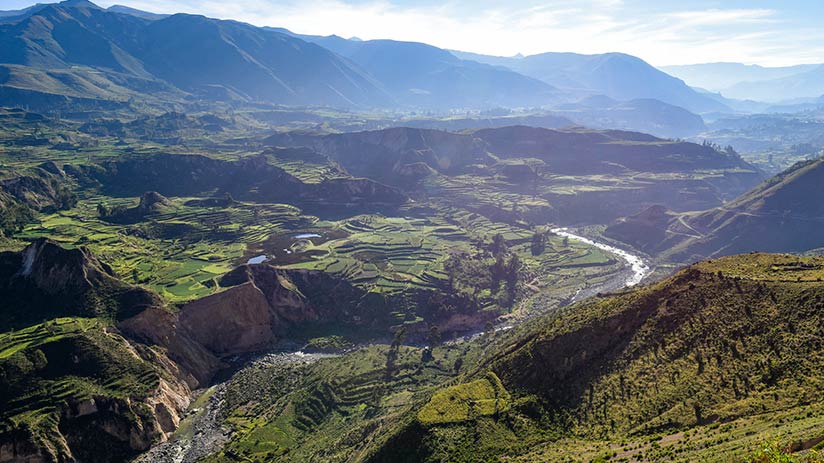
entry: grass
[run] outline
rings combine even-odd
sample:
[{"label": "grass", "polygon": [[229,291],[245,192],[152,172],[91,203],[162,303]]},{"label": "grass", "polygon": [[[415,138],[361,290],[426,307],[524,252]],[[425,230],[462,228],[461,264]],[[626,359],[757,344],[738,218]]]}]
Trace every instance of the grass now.
[{"label": "grass", "polygon": [[509,406],[510,395],[504,388],[496,374],[490,372],[482,379],[446,388],[436,393],[424,407],[418,412],[417,417],[420,422],[425,425],[456,423],[472,420],[481,416],[494,416],[499,415],[508,410]]},{"label": "grass", "polygon": [[137,356],[134,348],[123,338],[110,330],[107,324],[97,319],[79,318],[59,318],[37,325],[0,335],[0,374],[5,379],[0,386],[0,433],[21,436],[53,450],[55,456],[64,455],[64,436],[78,437],[84,432],[82,427],[73,428],[70,407],[84,401],[92,401],[98,405],[108,404],[118,411],[119,419],[138,429],[146,425],[141,403],[157,389],[164,374],[159,367]]},{"label": "grass", "polygon": [[0,334],[0,360],[5,359],[25,349],[32,349],[42,345],[57,341],[66,337],[83,333],[90,329],[98,329],[103,325],[99,319],[87,318],[58,318],[48,322],[30,326],[24,329]]}]

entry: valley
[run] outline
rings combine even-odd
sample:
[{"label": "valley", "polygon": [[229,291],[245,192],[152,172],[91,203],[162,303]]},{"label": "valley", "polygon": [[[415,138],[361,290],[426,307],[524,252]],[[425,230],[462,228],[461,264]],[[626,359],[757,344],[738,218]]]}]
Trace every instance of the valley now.
[{"label": "valley", "polygon": [[[565,27],[579,12],[544,6],[457,13],[464,4],[399,10],[392,0],[375,7],[347,2],[275,6],[267,0],[236,6],[196,1],[150,13],[127,6],[71,0],[24,6],[0,13],[0,463],[304,463],[656,463],[661,462],[824,463],[824,177],[820,64],[770,66],[718,63],[653,66],[646,59],[673,45],[668,59],[694,60],[706,45],[674,46],[676,39],[718,26],[779,27],[776,9],[688,11],[661,3],[662,17],[634,12],[632,24],[616,20],[622,1],[597,6],[605,21],[586,19],[587,30]],[[499,42],[536,33],[529,41],[567,46],[574,52],[544,51],[497,57],[466,20],[487,24],[483,34]],[[271,23],[308,11],[320,20],[364,29],[364,38],[306,34]],[[593,48],[546,34],[551,15],[553,34],[584,35],[586,45],[620,34],[644,36],[637,55],[611,51],[630,42],[619,40]],[[415,34],[367,33],[371,24],[397,21],[415,25]],[[427,43],[410,40],[429,28],[459,31],[451,43],[438,31]],[[478,39],[474,52],[452,49],[464,35]],[[655,34],[653,23],[667,26],[666,37]]]}]

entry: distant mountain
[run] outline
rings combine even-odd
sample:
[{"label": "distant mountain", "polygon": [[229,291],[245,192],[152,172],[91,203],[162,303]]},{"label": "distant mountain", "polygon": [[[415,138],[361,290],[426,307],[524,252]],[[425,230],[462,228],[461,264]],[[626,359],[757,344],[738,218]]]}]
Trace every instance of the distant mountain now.
[{"label": "distant mountain", "polygon": [[[348,61],[326,49],[288,35],[232,21],[222,21],[182,14],[150,20],[131,11],[127,14],[104,10],[86,1],[70,1],[46,6],[14,22],[0,26],[0,63],[8,65],[0,74],[0,102],[10,105],[36,101],[36,95],[65,95],[70,97],[124,102],[139,93],[151,98],[156,89],[164,87],[179,98],[189,93],[211,98],[298,104],[349,106],[386,106],[394,101],[374,79]],[[51,79],[40,79],[37,75],[50,75]]]},{"label": "distant mountain", "polygon": [[725,96],[733,98],[748,98],[770,102],[781,102],[801,98],[815,98],[824,95],[824,65],[817,65],[803,72],[780,78],[755,82],[744,82],[737,84],[722,91]]},{"label": "distant mountain", "polygon": [[596,96],[587,98],[576,103],[570,103],[555,108],[555,113],[566,117],[582,125],[595,128],[631,130],[642,132],[664,137],[686,137],[695,135],[705,130],[706,126],[702,117],[678,106],[671,105],[655,99],[639,99],[628,101],[617,101],[605,96]]},{"label": "distant mountain", "polygon": [[165,18],[170,15],[152,13],[136,9],[121,5],[114,5],[106,9],[109,11],[116,13],[127,14],[151,20],[156,20]]},{"label": "distant mountain", "polygon": [[237,100],[296,105],[324,105],[340,107],[400,107],[436,109],[543,106],[561,101],[562,95],[550,85],[510,70],[459,59],[444,50],[420,43],[348,40],[337,37],[300,36],[279,28],[259,28],[246,24],[184,14],[164,16],[117,5],[105,10],[85,0],[72,0],[11,13],[0,25],[0,65],[8,66],[0,72],[0,103],[7,105],[38,103],[50,109],[66,103],[59,98],[124,103],[145,93],[150,102],[159,88],[164,95],[157,102],[178,101],[191,95],[212,100]]},{"label": "distant mountain", "polygon": [[721,207],[705,211],[676,214],[659,207],[622,220],[606,229],[605,235],[633,245],[668,262],[691,262],[701,258],[722,256],[754,251],[775,252],[803,252],[824,247],[824,236],[819,232],[824,224],[824,193],[821,188],[824,177],[824,159],[802,163],[767,181],[735,200]]},{"label": "distant mountain", "polygon": [[452,52],[458,57],[497,66],[505,67],[528,76],[542,80],[560,89],[584,95],[589,94],[603,94],[618,100],[655,99],[699,113],[708,112],[729,112],[730,108],[723,104],[697,92],[688,86],[684,82],[657,69],[637,57],[619,53],[612,53],[597,55],[585,55],[570,53],[547,53],[523,57],[498,57],[460,52]]},{"label": "distant mountain", "polygon": [[[681,79],[691,86],[718,92],[729,88],[741,83],[771,80],[787,77],[811,70],[818,66],[814,64],[782,67],[765,67],[757,65],[747,65],[740,63],[720,62],[689,65],[663,66],[659,68],[663,71]],[[744,96],[740,95],[736,98],[752,98],[752,96]]]},{"label": "distant mountain", "polygon": [[284,34],[264,30],[236,22],[214,20],[200,16],[177,14],[168,18],[148,23],[136,51],[151,73],[183,89],[195,91],[207,91],[211,87],[218,87],[238,93],[248,99],[293,104],[313,104],[347,106],[365,105],[370,106],[385,105],[391,102],[391,96],[382,90],[377,82],[365,73],[333,53],[321,47]]},{"label": "distant mountain", "polygon": [[512,71],[469,60],[460,59],[448,51],[422,43],[385,40],[359,41],[342,39],[336,36],[320,37],[300,35],[305,40],[314,42],[351,60],[377,79],[403,104],[415,106],[447,108],[505,106],[540,106],[561,101],[562,95],[557,89],[542,81]]}]

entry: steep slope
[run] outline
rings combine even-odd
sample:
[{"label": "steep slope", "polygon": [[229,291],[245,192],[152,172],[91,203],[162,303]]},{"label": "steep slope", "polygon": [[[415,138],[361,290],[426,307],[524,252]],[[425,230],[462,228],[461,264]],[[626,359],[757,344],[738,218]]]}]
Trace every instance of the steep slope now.
[{"label": "steep slope", "polygon": [[[503,455],[525,462],[567,461],[592,446],[591,460],[619,454],[627,461],[742,461],[757,444],[757,436],[729,431],[739,426],[748,426],[747,417],[809,412],[808,428],[796,429],[776,418],[777,427],[786,432],[781,445],[799,439],[798,450],[818,442],[824,435],[816,410],[822,399],[818,391],[824,374],[821,346],[824,288],[820,281],[824,260],[782,255],[753,254],[699,263],[660,283],[631,292],[598,298],[545,318],[498,347],[462,385],[441,390],[417,415],[416,419],[367,462],[469,460],[470,456],[494,460]],[[690,440],[708,432],[704,426],[731,422],[716,439],[694,446]],[[485,393],[475,382],[489,376],[500,379],[497,394]],[[455,402],[435,421],[426,410],[441,407],[444,392]],[[460,413],[458,402],[468,395],[475,400],[474,412]],[[498,405],[495,413],[484,413],[484,400]]]},{"label": "steep slope", "polygon": [[824,240],[819,232],[824,216],[820,184],[824,178],[824,159],[802,163],[767,181],[735,200],[719,208],[700,212],[677,214],[649,211],[640,215],[621,220],[607,229],[606,235],[637,246],[665,261],[686,262],[696,259],[754,251],[775,252],[803,252],[824,247]]},{"label": "steep slope", "polygon": [[523,57],[506,58],[454,52],[457,56],[499,66],[504,66],[522,74],[542,80],[560,89],[585,94],[602,94],[618,100],[655,99],[698,113],[707,112],[729,112],[729,107],[697,92],[678,79],[658,70],[637,57],[619,53],[612,53],[597,55],[583,55],[571,53],[547,53]]}]

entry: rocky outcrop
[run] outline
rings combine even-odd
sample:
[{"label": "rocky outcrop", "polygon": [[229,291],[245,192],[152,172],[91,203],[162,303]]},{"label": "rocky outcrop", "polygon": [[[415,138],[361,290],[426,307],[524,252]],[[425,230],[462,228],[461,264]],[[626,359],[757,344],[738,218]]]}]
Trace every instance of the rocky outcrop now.
[{"label": "rocky outcrop", "polygon": [[292,328],[306,326],[313,323],[336,322],[356,324],[371,318],[359,316],[367,307],[364,291],[326,273],[301,270],[281,269],[263,264],[241,266],[222,277],[219,283],[225,290],[187,304],[180,311],[180,325],[186,335],[219,356],[259,350],[272,344]]},{"label": "rocky outcrop", "polygon": [[71,180],[61,166],[51,161],[34,168],[24,170],[18,175],[6,178],[0,181],[0,189],[13,197],[18,201],[34,209],[47,212],[72,207],[76,202],[76,198],[70,187]]},{"label": "rocky outcrop", "polygon": [[22,253],[22,263],[17,275],[30,280],[41,291],[52,294],[75,294],[88,291],[105,284],[110,284],[115,281],[113,270],[107,265],[101,262],[90,252],[86,248],[67,249],[48,239],[39,239],[30,244]]},{"label": "rocky outcrop", "polygon": [[276,324],[273,311],[266,298],[251,281],[222,292],[203,298],[183,306],[180,317],[181,326],[198,342],[219,355],[224,355],[259,350],[274,342],[274,329]]},{"label": "rocky outcrop", "polygon": [[170,312],[163,308],[149,308],[132,317],[118,323],[118,328],[131,338],[147,344],[161,346],[164,350],[171,364],[166,366],[167,370],[175,372],[175,376],[183,379],[192,389],[205,386],[209,382],[222,365],[218,358],[212,352],[182,329],[178,314]]},{"label": "rocky outcrop", "polygon": [[37,239],[21,252],[10,252],[0,253],[0,291],[4,296],[0,301],[0,326],[14,327],[25,326],[59,316],[75,316],[102,317],[110,319],[125,319],[151,307],[161,306],[162,302],[156,294],[142,288],[129,285],[119,280],[108,265],[100,261],[86,248],[67,249],[55,242],[47,239]]},{"label": "rocky outcrop", "polygon": [[152,191],[148,191],[141,196],[139,204],[137,207],[138,211],[145,214],[151,212],[161,209],[165,206],[169,206],[170,204],[167,198],[156,192]]}]

